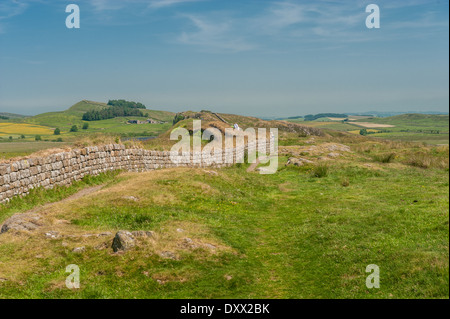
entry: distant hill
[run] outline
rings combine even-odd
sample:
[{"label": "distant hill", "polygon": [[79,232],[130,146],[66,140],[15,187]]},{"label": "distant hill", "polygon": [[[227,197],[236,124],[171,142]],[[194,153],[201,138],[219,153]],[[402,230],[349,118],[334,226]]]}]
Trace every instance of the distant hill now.
[{"label": "distant hill", "polygon": [[200,119],[205,127],[212,126],[217,128],[222,131],[226,128],[231,128],[235,123],[239,125],[239,127],[245,130],[247,128],[278,128],[280,131],[296,133],[305,133],[313,135],[321,135],[322,133],[319,129],[315,129],[310,127],[294,123],[283,121],[267,121],[259,118],[232,114],[217,113],[208,111],[194,112],[188,111],[186,112],[178,113],[177,118],[180,123],[185,120]]},{"label": "distant hill", "polygon": [[398,115],[409,114],[414,114],[435,115],[447,115],[450,113],[446,112],[425,111],[421,112],[419,111],[415,112],[411,111],[405,112],[389,112],[369,111],[371,112],[355,113],[347,113],[350,115],[355,115],[359,116],[360,115],[364,116],[366,115],[370,115],[378,117],[384,117],[382,118],[389,117],[393,117]]},{"label": "distant hill", "polygon": [[18,119],[27,117],[28,116],[17,114],[5,112],[0,112],[0,117],[6,117],[10,119]]},{"label": "distant hill", "polygon": [[[33,124],[37,124],[56,128],[67,129],[73,125],[77,125],[81,126],[83,122],[82,119],[83,114],[92,110],[101,110],[109,106],[105,103],[83,100],[75,104],[65,111],[44,113],[24,119],[24,122]],[[150,118],[162,121],[171,122],[176,113],[163,111],[151,110],[144,110],[144,113],[148,113]]]},{"label": "distant hill", "polygon": [[[422,111],[414,112],[411,111],[407,112],[387,112],[371,111],[369,112],[346,112],[345,114],[349,116],[353,116],[376,117],[391,117],[399,115],[408,114],[418,114],[439,115],[446,115],[450,114],[448,112],[426,111],[420,112]],[[289,117],[260,117],[261,119],[266,120],[293,120],[302,118],[305,116],[291,116]],[[337,116],[332,116],[335,117]]]},{"label": "distant hill", "polygon": [[77,103],[71,107],[66,111],[64,112],[71,113],[80,113],[84,114],[88,111],[95,110],[100,110],[109,106],[105,103],[97,102],[85,100],[84,100]]},{"label": "distant hill", "polygon": [[304,117],[304,121],[314,121],[323,118],[348,118],[348,115],[346,114],[332,113],[318,113],[320,114],[311,115],[313,114],[307,115]]},{"label": "distant hill", "polygon": [[398,115],[390,117],[380,118],[365,119],[364,122],[368,122],[390,124],[400,126],[406,126],[412,124],[417,127],[436,128],[440,127],[448,130],[449,122],[449,115],[420,114],[413,113],[411,114],[406,114]]}]

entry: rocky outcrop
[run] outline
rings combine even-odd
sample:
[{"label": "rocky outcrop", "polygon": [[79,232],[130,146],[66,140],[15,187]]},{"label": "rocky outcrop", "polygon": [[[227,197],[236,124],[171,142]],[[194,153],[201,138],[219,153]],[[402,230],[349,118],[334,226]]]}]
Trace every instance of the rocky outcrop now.
[{"label": "rocky outcrop", "polygon": [[31,231],[36,229],[41,226],[40,220],[41,220],[40,215],[33,213],[25,213],[23,214],[17,214],[5,221],[0,231],[0,234],[4,233],[10,230],[21,231]]}]

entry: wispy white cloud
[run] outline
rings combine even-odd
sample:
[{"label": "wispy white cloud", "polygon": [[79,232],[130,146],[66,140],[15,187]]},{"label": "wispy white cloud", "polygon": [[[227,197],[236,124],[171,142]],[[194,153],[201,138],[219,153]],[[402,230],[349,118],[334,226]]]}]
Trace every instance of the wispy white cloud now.
[{"label": "wispy white cloud", "polygon": [[[326,0],[306,1],[284,0],[270,3],[262,12],[254,17],[249,24],[254,35],[263,34],[277,41],[290,41],[315,42],[342,43],[361,42],[378,40],[385,41],[402,38],[420,36],[419,33],[409,32],[408,28],[420,28],[424,31],[433,28],[448,28],[448,19],[434,13],[429,1],[423,0],[413,0],[409,1],[397,0],[378,0],[381,10],[382,29],[371,33],[365,28],[365,22],[367,15],[364,8],[374,1],[370,0],[347,1],[343,0]],[[400,15],[402,9],[407,9],[414,6],[423,6],[423,10],[414,12],[421,12],[418,16]]]},{"label": "wispy white cloud", "polygon": [[438,13],[433,11],[424,12],[419,15],[413,19],[411,19],[400,21],[394,21],[389,24],[389,28],[394,30],[397,29],[402,29],[406,30],[413,29],[424,29],[447,28],[448,30],[449,25],[449,21],[440,19]]},{"label": "wispy white cloud", "polygon": [[[374,0],[274,0],[253,6],[254,10],[243,12],[238,7],[233,11],[223,11],[220,0],[214,0],[215,12],[206,11],[180,14],[178,8],[188,11],[191,7],[186,4],[210,1],[211,0],[77,0],[79,4],[91,9],[84,11],[84,16],[89,22],[110,25],[127,25],[139,23],[151,16],[156,17],[161,9],[168,8],[173,10],[164,10],[164,19],[184,17],[189,22],[181,26],[175,22],[172,29],[167,34],[161,35],[167,37],[169,42],[175,40],[179,43],[211,50],[223,50],[238,52],[267,48],[275,43],[302,41],[303,42],[329,42],[331,46],[339,42],[344,43],[373,40],[378,33],[377,38],[387,40],[406,36],[413,37],[419,34],[419,27],[422,31],[448,28],[448,14],[446,20],[441,14],[436,14],[427,0],[376,0],[381,9],[382,29],[369,34],[364,25],[366,17],[365,6]],[[0,0],[0,33],[6,32],[6,21],[25,12],[31,4],[40,3],[53,4],[53,0]],[[420,10],[414,9],[415,16],[400,14],[403,9],[407,10],[415,6],[421,6]],[[416,33],[406,31],[410,29],[417,29]]]},{"label": "wispy white cloud", "polygon": [[248,42],[244,37],[236,35],[236,32],[233,21],[228,19],[224,19],[220,21],[215,20],[213,21],[197,15],[183,15],[183,17],[187,18],[195,29],[191,32],[185,31],[178,37],[178,42],[183,44],[199,46],[206,50],[234,52],[248,51],[254,49],[256,46]]},{"label": "wispy white cloud", "polygon": [[197,2],[204,1],[206,0],[154,0],[150,2],[149,7],[152,8],[159,9],[157,8],[169,7],[175,5],[192,2]]},{"label": "wispy white cloud", "polygon": [[170,7],[182,4],[203,1],[208,1],[206,0],[86,0],[96,11],[114,11],[123,9],[128,8],[137,7],[145,8],[158,9],[166,7]]},{"label": "wispy white cloud", "polygon": [[266,12],[255,19],[255,23],[257,28],[273,33],[278,32],[284,28],[299,24],[300,22],[304,22],[307,18],[307,8],[298,4],[290,2],[279,2],[275,3],[265,10]]},{"label": "wispy white cloud", "polygon": [[411,7],[427,5],[431,4],[429,0],[407,0],[409,1],[401,0],[381,0],[379,4],[382,8],[387,9],[395,9]]},{"label": "wispy white cloud", "polygon": [[353,42],[359,39],[365,41],[364,37],[358,35],[357,29],[363,25],[366,17],[366,14],[362,3],[351,4],[347,1],[333,0],[324,1],[319,0],[315,1],[281,1],[273,2],[249,22],[250,28],[255,34],[259,34],[265,42],[273,42],[266,38],[270,37],[278,42],[283,41],[293,42],[297,41],[308,42],[321,42],[325,41],[334,43],[351,38]]},{"label": "wispy white cloud", "polygon": [[7,0],[2,0],[2,2],[0,2],[0,34],[5,33],[6,33],[6,21],[25,12],[29,5],[29,1]]},{"label": "wispy white cloud", "polygon": [[14,0],[3,0],[0,4],[0,20],[8,19],[23,13],[26,9],[28,6],[29,2]]},{"label": "wispy white cloud", "polygon": [[272,2],[265,6],[258,12],[254,12],[243,16],[232,12],[226,12],[221,15],[216,12],[210,15],[184,15],[196,29],[192,31],[183,31],[178,39],[179,43],[215,50],[221,49],[236,52],[246,51],[258,49],[267,51],[282,50],[282,47],[273,48],[274,40],[279,44],[283,42],[291,43],[296,42],[328,42],[331,47],[340,41],[347,42],[369,41],[367,36],[361,34],[361,27],[364,23],[366,17],[365,8],[362,4],[349,6],[348,2],[336,0],[327,1],[278,1]]},{"label": "wispy white cloud", "polygon": [[79,0],[83,1],[95,11],[95,15],[88,15],[88,21],[96,24],[100,24],[109,26],[128,25],[142,23],[143,19],[150,16],[156,16],[160,9],[178,7],[178,5],[209,0]]},{"label": "wispy white cloud", "polygon": [[110,11],[117,10],[121,9],[128,4],[128,6],[131,2],[127,0],[117,1],[119,0],[92,0],[90,1],[89,1],[91,6],[97,11]]}]

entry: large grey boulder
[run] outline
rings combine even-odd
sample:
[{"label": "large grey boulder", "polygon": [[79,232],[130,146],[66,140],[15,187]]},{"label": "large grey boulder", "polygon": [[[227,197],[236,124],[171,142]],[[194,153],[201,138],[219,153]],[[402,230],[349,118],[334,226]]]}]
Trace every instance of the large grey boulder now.
[{"label": "large grey boulder", "polygon": [[136,245],[135,238],[131,232],[127,231],[121,231],[117,232],[113,240],[112,247],[114,251],[115,252],[128,250],[132,248]]}]

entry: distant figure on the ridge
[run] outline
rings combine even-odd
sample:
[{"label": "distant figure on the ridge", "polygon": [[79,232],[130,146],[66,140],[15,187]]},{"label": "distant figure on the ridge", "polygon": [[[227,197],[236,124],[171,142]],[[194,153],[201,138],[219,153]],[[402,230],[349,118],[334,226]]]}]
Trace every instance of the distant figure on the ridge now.
[{"label": "distant figure on the ridge", "polygon": [[234,129],[236,130],[240,130],[240,129],[237,123],[234,124]]}]

